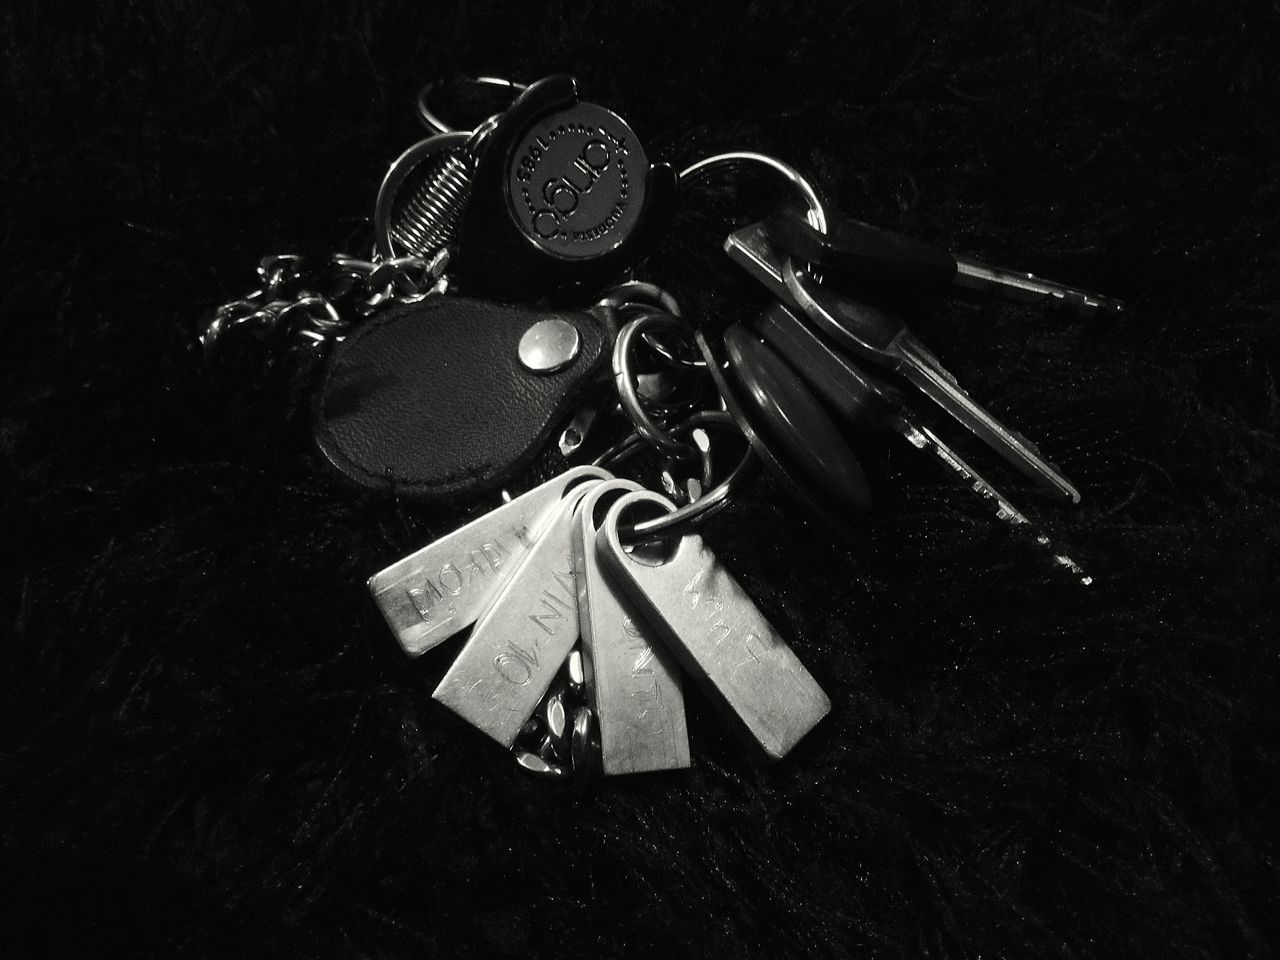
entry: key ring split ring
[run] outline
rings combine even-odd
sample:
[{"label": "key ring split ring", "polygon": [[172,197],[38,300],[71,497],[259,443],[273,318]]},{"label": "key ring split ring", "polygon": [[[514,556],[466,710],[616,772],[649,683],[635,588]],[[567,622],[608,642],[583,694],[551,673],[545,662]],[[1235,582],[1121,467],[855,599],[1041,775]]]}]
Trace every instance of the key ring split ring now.
[{"label": "key ring split ring", "polygon": [[434,93],[448,83],[463,83],[511,92],[515,96],[527,89],[527,85],[496,77],[482,76],[480,77],[463,77],[450,81],[433,81],[424,85],[420,91],[417,100],[418,119],[432,133],[443,134],[456,132],[457,128],[442,120],[432,107],[430,101]]},{"label": "key ring split ring", "polygon": [[[741,459],[725,479],[698,499],[663,515],[631,524],[619,524],[619,537],[627,546],[672,536],[681,536],[697,527],[730,504],[739,491],[750,479],[757,461],[749,443]],[[729,412],[718,410],[704,410],[695,413],[672,428],[672,434],[682,435],[698,427],[719,427],[739,429]],[[599,466],[625,459],[640,448],[645,439],[637,432],[594,461]]]},{"label": "key ring split ring", "polygon": [[713,170],[723,167],[734,167],[749,163],[760,164],[780,174],[798,189],[805,201],[808,208],[807,220],[814,229],[823,234],[827,233],[828,227],[825,209],[815,190],[805,177],[790,165],[769,155],[751,151],[737,151],[714,155],[694,163],[679,173],[678,180],[681,187],[704,178]]},{"label": "key ring split ring", "polygon": [[[628,280],[613,287],[595,305],[616,309],[657,307],[674,316],[680,318],[683,314],[677,301],[668,291],[650,282],[635,280]],[[665,345],[654,334],[646,333],[643,338],[647,346],[665,361],[677,367],[704,368],[706,363],[699,357],[682,357]]]},{"label": "key ring split ring", "polygon": [[666,431],[645,411],[641,402],[631,364],[632,345],[635,338],[657,329],[668,330],[688,335],[691,331],[687,323],[671,314],[663,313],[648,313],[629,321],[619,333],[614,345],[612,363],[615,385],[621,406],[640,435],[662,451],[684,459],[698,454],[697,448]]}]

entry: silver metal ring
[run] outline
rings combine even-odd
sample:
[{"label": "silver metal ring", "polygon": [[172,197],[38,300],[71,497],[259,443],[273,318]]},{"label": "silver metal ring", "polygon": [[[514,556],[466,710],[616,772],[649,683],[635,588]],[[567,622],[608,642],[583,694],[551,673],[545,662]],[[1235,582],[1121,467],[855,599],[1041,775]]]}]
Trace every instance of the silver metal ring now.
[{"label": "silver metal ring", "polygon": [[[619,526],[619,538],[629,545],[688,533],[730,504],[738,492],[750,479],[756,463],[755,455],[748,443],[742,457],[727,477],[697,500],[663,515],[636,523]],[[741,432],[732,416],[724,411],[711,410],[698,412],[673,428],[673,433],[682,434],[700,426],[715,426],[730,427]],[[643,439],[634,433],[623,445],[634,443],[637,450]],[[631,454],[625,451],[621,454],[623,459]],[[605,461],[603,456],[597,463]]]},{"label": "silver metal ring", "polygon": [[[442,120],[430,106],[430,97],[444,84],[439,81],[432,81],[423,86],[417,98],[417,111],[419,120],[432,133],[442,134],[456,132],[456,128]],[[527,85],[518,83],[501,78],[500,77],[468,77],[448,82],[459,82],[511,91],[516,95],[527,89]]]},{"label": "silver metal ring", "polygon": [[687,334],[691,332],[687,324],[675,316],[664,313],[649,313],[630,321],[620,331],[614,345],[612,362],[615,384],[622,408],[639,434],[659,449],[681,458],[697,455],[697,449],[693,445],[677,439],[656,423],[643,408],[632,372],[630,357],[633,339],[655,328],[670,330]]},{"label": "silver metal ring", "polygon": [[643,281],[631,280],[615,285],[595,305],[619,308],[634,304],[657,307],[674,316],[681,317],[682,312],[676,299],[667,291],[655,284]]},{"label": "silver metal ring", "polygon": [[738,166],[747,163],[761,164],[779,173],[795,186],[803,196],[808,208],[808,222],[819,232],[825,234],[828,228],[825,209],[812,185],[792,166],[769,155],[750,151],[740,151],[717,154],[699,161],[681,171],[678,178],[681,186],[700,180],[717,168]]},{"label": "silver metal ring", "polygon": [[[619,284],[609,290],[596,304],[620,310],[630,307],[648,308],[656,307],[676,317],[683,316],[678,302],[668,291],[650,282],[631,280]],[[699,358],[688,358],[679,356],[652,334],[645,334],[643,338],[645,342],[656,355],[672,365],[693,368],[702,368],[706,364]]]}]

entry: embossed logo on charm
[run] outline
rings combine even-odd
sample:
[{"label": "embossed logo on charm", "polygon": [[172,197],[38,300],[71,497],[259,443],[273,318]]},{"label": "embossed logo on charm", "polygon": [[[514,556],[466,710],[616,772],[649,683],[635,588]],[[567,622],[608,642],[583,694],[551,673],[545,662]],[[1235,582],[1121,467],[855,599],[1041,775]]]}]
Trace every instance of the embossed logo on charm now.
[{"label": "embossed logo on charm", "polygon": [[585,259],[606,253],[621,245],[639,220],[649,163],[633,131],[619,116],[596,104],[580,103],[567,110],[542,118],[526,133],[513,152],[509,175],[509,195],[513,214],[523,233],[545,250],[570,259]]}]

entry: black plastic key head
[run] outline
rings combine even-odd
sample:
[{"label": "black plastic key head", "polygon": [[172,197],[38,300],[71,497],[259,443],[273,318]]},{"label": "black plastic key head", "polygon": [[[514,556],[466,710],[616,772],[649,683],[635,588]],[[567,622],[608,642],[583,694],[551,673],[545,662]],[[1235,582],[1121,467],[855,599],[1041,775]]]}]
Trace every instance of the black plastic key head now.
[{"label": "black plastic key head", "polygon": [[648,238],[666,222],[674,205],[677,178],[668,164],[652,165],[637,135],[621,117],[604,107],[578,100],[575,80],[561,74],[533,83],[505,112],[486,141],[477,164],[470,201],[463,218],[456,271],[467,292],[489,296],[527,299],[570,287],[600,286],[619,275],[643,253]]}]

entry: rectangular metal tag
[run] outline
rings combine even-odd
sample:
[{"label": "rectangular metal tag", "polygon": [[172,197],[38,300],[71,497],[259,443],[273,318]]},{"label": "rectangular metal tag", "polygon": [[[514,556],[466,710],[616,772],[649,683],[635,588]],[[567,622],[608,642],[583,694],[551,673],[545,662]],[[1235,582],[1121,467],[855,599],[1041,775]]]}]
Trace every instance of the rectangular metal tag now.
[{"label": "rectangular metal tag", "polygon": [[573,525],[573,544],[586,689],[598,724],[602,770],[605,776],[689,767],[690,758],[680,671],[641,617],[634,614],[630,602],[607,575],[598,553],[594,515],[601,500],[642,489],[635,483],[624,479],[600,483],[580,501]]},{"label": "rectangular metal tag", "polygon": [[419,655],[476,621],[536,539],[547,520],[558,508],[567,489],[584,478],[609,479],[612,475],[603,469],[586,466],[572,469],[515,498],[380,571],[368,580],[368,587],[382,615],[408,655]]},{"label": "rectangular metal tag", "polygon": [[563,497],[530,550],[524,555],[492,603],[479,617],[465,645],[431,696],[508,749],[524,724],[533,713],[579,637],[578,603],[571,544],[571,530],[574,506],[597,483],[585,480]]},{"label": "rectangular metal tag", "polygon": [[674,506],[658,494],[645,492],[625,495],[610,510],[596,537],[599,555],[616,582],[686,670],[733,723],[771,759],[781,759],[830,709],[830,700],[774,628],[697,534],[684,535],[667,559],[653,566],[640,554],[628,552],[618,538],[619,515],[639,503],[658,504],[669,510]]}]

